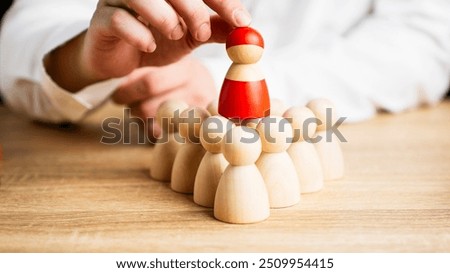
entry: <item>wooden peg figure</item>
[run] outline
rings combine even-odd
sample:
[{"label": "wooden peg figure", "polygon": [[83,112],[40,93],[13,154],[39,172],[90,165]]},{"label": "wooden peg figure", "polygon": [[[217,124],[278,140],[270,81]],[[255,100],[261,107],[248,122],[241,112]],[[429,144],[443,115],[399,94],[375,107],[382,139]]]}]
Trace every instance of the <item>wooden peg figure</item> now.
[{"label": "wooden peg figure", "polygon": [[230,223],[240,224],[260,222],[268,218],[270,214],[270,207],[268,193],[262,177],[255,164],[261,153],[261,141],[256,131],[250,128],[241,126],[237,126],[226,133],[223,140],[222,145],[223,153],[230,165],[225,170],[219,182],[216,194],[214,206],[214,216],[219,220]]},{"label": "wooden peg figure", "polygon": [[308,107],[291,107],[282,115],[290,121],[294,131],[294,135],[293,142],[288,149],[288,153],[292,160],[296,170],[300,185],[301,193],[308,193],[320,191],[323,188],[324,182],[323,172],[320,159],[315,147],[311,140],[315,135],[317,124],[313,113]]},{"label": "wooden peg figure", "polygon": [[206,207],[213,207],[218,184],[221,177],[228,163],[222,153],[222,139],[227,131],[234,127],[234,124],[226,118],[219,116],[211,116],[203,122],[200,131],[200,141],[202,145],[207,151],[201,162],[196,175],[194,187],[193,199],[196,204]]},{"label": "wooden peg figure", "polygon": [[226,75],[220,93],[218,111],[225,118],[242,120],[266,117],[270,114],[270,99],[265,79],[257,64],[261,57],[264,49],[264,42],[262,36],[254,29],[247,27],[241,27],[233,30],[229,35],[226,42],[226,47],[228,55],[233,62]]},{"label": "wooden peg figure", "polygon": [[171,184],[172,190],[182,193],[193,193],[196,174],[201,161],[206,151],[200,143],[200,128],[203,121],[209,117],[209,113],[204,109],[196,107],[189,107],[180,114],[181,120],[179,126],[179,134],[186,139],[186,143],[181,146],[175,158],[171,176],[172,177]]},{"label": "wooden peg figure", "polygon": [[280,117],[270,116],[261,120],[257,127],[258,132],[262,143],[262,154],[256,162],[257,167],[261,173],[266,185],[269,196],[270,204],[271,208],[280,208],[292,206],[296,204],[300,201],[300,186],[295,168],[290,157],[286,151],[290,145],[290,141],[293,136],[293,131],[291,125],[287,120]]},{"label": "wooden peg figure", "polygon": [[162,129],[161,135],[154,147],[151,160],[150,169],[150,176],[156,180],[168,182],[171,180],[172,167],[177,153],[184,141],[184,140],[178,133],[179,116],[181,112],[188,108],[188,106],[185,102],[178,100],[167,100],[160,105],[157,111],[156,117],[156,121]]},{"label": "wooden peg figure", "polygon": [[312,110],[319,122],[315,136],[316,140],[320,139],[320,141],[316,141],[314,145],[321,161],[325,180],[334,180],[342,178],[344,175],[344,162],[342,150],[338,139],[336,135],[332,134],[327,138],[327,124],[331,125],[335,123],[337,119],[334,104],[330,101],[326,99],[313,99],[307,105],[307,107]]}]

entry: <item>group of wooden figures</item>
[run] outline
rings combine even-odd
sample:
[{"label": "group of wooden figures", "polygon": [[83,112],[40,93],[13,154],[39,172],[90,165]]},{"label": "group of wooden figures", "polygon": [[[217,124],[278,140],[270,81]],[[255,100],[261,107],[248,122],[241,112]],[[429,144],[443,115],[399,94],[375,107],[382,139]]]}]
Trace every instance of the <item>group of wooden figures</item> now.
[{"label": "group of wooden figures", "polygon": [[317,192],[323,188],[325,180],[340,179],[343,175],[344,169],[342,152],[336,135],[327,134],[327,125],[333,124],[336,120],[333,104],[327,99],[313,99],[306,106],[286,108],[280,100],[270,99],[265,79],[257,64],[263,52],[264,44],[261,34],[251,28],[246,27],[233,30],[228,37],[226,47],[228,55],[233,62],[226,75],[218,100],[211,102],[207,109],[189,106],[182,101],[170,100],[163,103],[157,111],[157,120],[163,132],[154,149],[150,170],[151,177],[156,180],[168,181],[174,191],[193,195],[194,202],[201,206],[214,208],[214,216],[219,220],[230,223],[253,223],[263,221],[269,217],[271,208],[280,208],[292,206],[299,203],[302,193]]},{"label": "group of wooden figures", "polygon": [[301,194],[320,191],[324,185],[324,181],[339,179],[344,175],[344,162],[340,144],[335,135],[327,136],[327,109],[333,110],[331,102],[324,99],[316,99],[309,102],[307,106],[284,109],[279,101],[272,100],[272,115],[243,124],[238,124],[234,121],[217,114],[217,101],[209,105],[208,110],[196,107],[190,107],[182,101],[170,100],[161,105],[157,114],[157,119],[163,130],[161,138],[155,145],[150,166],[150,174],[153,179],[168,182],[174,191],[193,195],[194,202],[201,206],[214,208],[214,216],[219,220],[230,223],[252,223],[262,221],[269,217],[271,208],[281,208],[296,205],[301,200]]}]

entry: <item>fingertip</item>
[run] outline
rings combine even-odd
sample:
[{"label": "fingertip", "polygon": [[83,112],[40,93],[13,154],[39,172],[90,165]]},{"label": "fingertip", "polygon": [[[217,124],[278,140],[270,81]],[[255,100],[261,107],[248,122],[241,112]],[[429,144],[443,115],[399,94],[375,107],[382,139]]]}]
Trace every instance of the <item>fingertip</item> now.
[{"label": "fingertip", "polygon": [[172,31],[169,37],[172,40],[177,40],[181,39],[184,35],[184,31],[182,25],[179,23]]},{"label": "fingertip", "polygon": [[211,37],[208,42],[223,43],[225,43],[228,35],[233,29],[233,27],[228,23],[220,17],[216,15],[211,17],[211,25],[212,33]]},{"label": "fingertip", "polygon": [[153,53],[156,49],[157,48],[156,41],[154,40],[152,40],[146,49],[146,52],[149,53]]},{"label": "fingertip", "polygon": [[242,9],[238,9],[234,11],[233,14],[234,21],[237,27],[245,27],[250,25],[252,20],[251,16],[246,10]]},{"label": "fingertip", "polygon": [[209,40],[211,36],[212,32],[211,31],[211,27],[210,23],[203,23],[199,28],[195,36],[197,40],[201,42],[205,42]]}]

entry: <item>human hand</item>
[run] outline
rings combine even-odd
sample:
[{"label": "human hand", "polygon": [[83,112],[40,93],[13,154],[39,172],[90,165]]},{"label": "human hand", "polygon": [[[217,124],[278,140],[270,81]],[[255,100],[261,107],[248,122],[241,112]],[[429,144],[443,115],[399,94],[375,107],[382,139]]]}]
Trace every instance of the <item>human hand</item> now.
[{"label": "human hand", "polygon": [[[129,106],[132,114],[141,118],[146,121],[150,118],[154,118],[159,105],[167,99],[179,99],[184,101],[191,106],[198,106],[206,108],[209,102],[214,99],[217,95],[215,88],[214,82],[208,70],[197,60],[191,57],[186,57],[177,62],[166,66],[156,67],[145,67],[137,69],[128,75],[114,93],[112,97],[113,101],[119,104],[124,104]],[[149,124],[149,133],[153,136],[158,136],[160,133],[160,128],[155,124]]]},{"label": "human hand", "polygon": [[[89,28],[84,32],[66,44],[52,52],[46,60],[46,67],[49,74],[61,87],[73,92],[77,91],[86,86],[102,80],[125,76],[137,68],[145,66],[163,66],[176,62],[192,52],[192,50],[204,43],[215,42],[225,42],[226,38],[232,27],[245,26],[249,24],[251,19],[239,0],[100,0],[92,17]],[[219,14],[210,16],[207,6]]]},{"label": "human hand", "polygon": [[[231,26],[244,26],[250,24],[250,17],[239,0],[167,0],[100,0],[92,18],[90,26],[86,34],[83,53],[82,57],[85,59],[86,69],[91,70],[91,74],[101,78],[120,77],[128,74],[136,68],[144,66],[158,66],[170,64],[189,54],[193,49],[205,42],[224,42]],[[208,5],[220,16],[211,17],[208,11]]]}]

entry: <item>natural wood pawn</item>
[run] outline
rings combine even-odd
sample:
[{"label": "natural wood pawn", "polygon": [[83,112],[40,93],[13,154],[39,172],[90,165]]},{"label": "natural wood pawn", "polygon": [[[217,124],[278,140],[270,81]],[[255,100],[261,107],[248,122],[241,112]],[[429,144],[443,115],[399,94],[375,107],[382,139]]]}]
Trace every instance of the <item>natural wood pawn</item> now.
[{"label": "natural wood pawn", "polygon": [[271,208],[281,208],[296,205],[300,200],[300,186],[295,168],[290,157],[286,151],[290,145],[290,141],[293,136],[293,131],[291,125],[287,120],[280,117],[270,116],[261,120],[257,127],[257,130],[260,136],[262,144],[262,154],[256,162],[257,167],[261,173],[266,185],[269,196],[270,204]]},{"label": "natural wood pawn", "polygon": [[200,136],[200,129],[202,122],[210,115],[207,111],[201,108],[195,107],[191,107],[181,112],[181,120],[179,126],[180,135],[186,139],[186,143],[182,145],[176,156],[172,171],[171,189],[181,193],[193,193],[196,174],[201,161],[206,151],[200,143],[199,134]]},{"label": "natural wood pawn", "polygon": [[313,99],[306,105],[314,113],[320,124],[317,127],[317,131],[314,137],[317,141],[314,144],[321,161],[325,180],[334,180],[342,178],[344,175],[344,158],[339,140],[335,134],[331,134],[331,132],[327,132],[327,125],[330,126],[337,121],[337,116],[334,105],[332,102],[327,99]]},{"label": "natural wood pawn", "polygon": [[188,104],[183,101],[177,100],[167,100],[160,105],[156,114],[156,121],[162,130],[161,135],[158,139],[153,150],[150,165],[150,177],[156,180],[168,182],[171,180],[172,167],[177,153],[184,142],[184,138],[179,135],[178,130],[179,116],[181,112],[188,108]]},{"label": "natural wood pawn", "polygon": [[227,131],[234,127],[234,124],[226,118],[219,116],[211,116],[204,121],[200,129],[200,141],[202,145],[207,151],[201,162],[196,175],[194,187],[193,199],[196,204],[206,207],[213,207],[218,184],[221,177],[228,163],[222,153],[222,141],[224,136]]},{"label": "natural wood pawn", "polygon": [[294,135],[293,142],[287,151],[292,160],[296,170],[300,185],[301,193],[309,193],[319,191],[324,187],[324,181],[323,172],[319,156],[313,143],[311,143],[316,131],[317,125],[314,114],[309,108],[296,106],[289,109],[282,115],[290,121],[294,131]]},{"label": "natural wood pawn", "polygon": [[260,222],[268,218],[270,214],[270,205],[267,190],[261,175],[254,163],[261,154],[261,141],[256,131],[248,127],[238,126],[228,131],[223,140],[223,152],[225,157],[230,164],[223,173],[218,186],[215,199],[214,210],[214,216],[219,220],[226,222],[239,224]]}]

